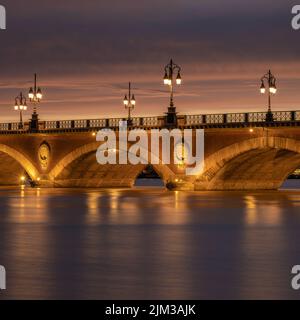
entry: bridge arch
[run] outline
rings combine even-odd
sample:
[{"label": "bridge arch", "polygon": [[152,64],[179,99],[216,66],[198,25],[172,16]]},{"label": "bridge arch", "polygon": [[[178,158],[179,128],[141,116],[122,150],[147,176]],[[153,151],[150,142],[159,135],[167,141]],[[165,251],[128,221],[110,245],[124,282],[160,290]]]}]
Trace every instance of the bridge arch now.
[{"label": "bridge arch", "polygon": [[204,189],[209,190],[232,190],[255,189],[278,189],[291,173],[300,166],[300,141],[295,139],[270,136],[272,137],[261,137],[247,140],[231,145],[220,150],[210,156],[206,159],[204,173],[195,180],[195,189],[198,190]]},{"label": "bridge arch", "polygon": [[20,177],[25,171],[34,182],[39,176],[39,172],[29,159],[20,152],[13,148],[9,146],[4,144],[0,144],[0,184],[18,184]]},{"label": "bridge arch", "polygon": [[[96,160],[96,151],[102,143],[94,142],[82,146],[74,150],[68,154],[56,164],[49,174],[49,178],[54,184],[54,186],[100,187],[132,187],[134,184],[137,177],[147,166],[147,164],[143,164],[133,165],[129,164],[123,165],[117,164],[113,165],[109,164],[103,165],[98,164]],[[153,165],[154,169],[165,183],[174,174],[173,171],[166,165]]]}]

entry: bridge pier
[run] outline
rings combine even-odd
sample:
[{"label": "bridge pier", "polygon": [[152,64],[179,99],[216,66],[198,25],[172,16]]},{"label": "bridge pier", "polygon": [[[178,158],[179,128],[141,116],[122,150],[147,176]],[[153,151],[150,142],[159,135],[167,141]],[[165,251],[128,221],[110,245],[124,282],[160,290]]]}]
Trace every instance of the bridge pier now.
[{"label": "bridge pier", "polygon": [[50,179],[49,175],[40,175],[40,178],[38,182],[37,181],[37,186],[43,188],[53,188],[55,185],[54,181]]},{"label": "bridge pier", "polygon": [[169,180],[167,181],[166,185],[167,189],[171,190],[172,191],[195,191],[194,178],[189,177],[181,175],[179,176],[176,175]]}]

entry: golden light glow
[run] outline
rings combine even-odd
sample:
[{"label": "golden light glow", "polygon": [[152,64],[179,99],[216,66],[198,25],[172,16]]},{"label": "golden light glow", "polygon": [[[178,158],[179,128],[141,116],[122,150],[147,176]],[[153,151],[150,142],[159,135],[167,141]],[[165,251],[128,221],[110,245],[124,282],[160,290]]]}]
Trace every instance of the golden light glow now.
[{"label": "golden light glow", "polygon": [[269,91],[270,89],[270,93],[275,94],[276,94],[277,90],[276,87],[270,87]]},{"label": "golden light glow", "polygon": [[263,95],[266,91],[266,89],[265,88],[261,88],[260,91]]},{"label": "golden light glow", "polygon": [[254,131],[251,127],[249,130],[250,133],[253,133]]},{"label": "golden light glow", "polygon": [[298,175],[300,175],[300,169],[296,169],[293,174]]},{"label": "golden light glow", "polygon": [[263,81],[262,81],[260,89],[260,91],[263,95],[266,91],[265,86]]},{"label": "golden light glow", "polygon": [[176,83],[177,85],[181,85],[182,81],[182,79],[179,71],[176,79]]},{"label": "golden light glow", "polygon": [[259,218],[258,213],[255,197],[251,196],[246,196],[244,200],[245,200],[246,206],[246,217],[245,215],[246,222],[248,225],[252,225],[256,224]]},{"label": "golden light glow", "polygon": [[[128,97],[127,99],[127,95],[125,95],[123,102],[125,106],[128,106],[129,102]],[[130,97],[129,96],[129,98],[130,98]]]},{"label": "golden light glow", "polygon": [[177,167],[181,169],[185,168],[185,161],[184,160],[180,160],[177,166]]}]

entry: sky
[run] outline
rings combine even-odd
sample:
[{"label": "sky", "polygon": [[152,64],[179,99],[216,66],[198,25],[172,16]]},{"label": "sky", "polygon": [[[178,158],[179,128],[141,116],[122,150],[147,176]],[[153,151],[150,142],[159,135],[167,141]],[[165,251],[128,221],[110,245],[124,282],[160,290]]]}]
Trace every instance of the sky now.
[{"label": "sky", "polygon": [[[300,110],[300,31],[291,29],[292,7],[298,2],[286,0],[111,0],[91,0],[87,1],[71,0],[0,0],[0,4],[7,8],[7,30],[0,30],[0,121],[17,121],[18,117],[13,108],[15,98],[21,91],[25,94],[32,85],[34,72],[38,73],[38,84],[42,87],[44,98],[38,110],[42,120],[91,118],[125,117],[126,113],[122,101],[131,80],[137,103],[134,116],[146,116],[161,115],[167,110],[169,99],[168,89],[163,84],[164,67],[171,58],[182,67],[183,85],[175,88],[175,104],[180,114],[192,114],[261,111],[266,110],[267,98],[259,93],[260,79],[270,68],[278,80],[278,93],[273,99],[273,110]],[[24,118],[29,118],[32,111],[31,106]]]}]

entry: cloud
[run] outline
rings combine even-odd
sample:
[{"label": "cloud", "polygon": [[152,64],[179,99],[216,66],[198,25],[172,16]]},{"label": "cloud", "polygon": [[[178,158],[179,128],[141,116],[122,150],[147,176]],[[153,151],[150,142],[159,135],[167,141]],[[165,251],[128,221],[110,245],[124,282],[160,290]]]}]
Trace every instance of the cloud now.
[{"label": "cloud", "polygon": [[161,82],[163,68],[171,56],[183,67],[184,85],[177,90],[176,99],[182,112],[246,110],[250,108],[264,108],[264,102],[256,92],[257,79],[270,68],[276,73],[283,89],[276,101],[285,108],[292,108],[299,99],[299,64],[298,59],[300,51],[299,34],[291,29],[290,25],[292,1],[226,0],[226,7],[223,0],[196,1],[192,0],[149,0],[73,1],[60,0],[28,1],[2,0],[8,11],[8,30],[0,34],[0,117],[10,119],[16,117],[9,107],[15,95],[21,90],[26,91],[32,82],[32,73],[39,72],[39,82],[45,93],[44,107],[40,110],[43,117],[55,117],[60,113],[62,118],[90,116],[116,116],[124,113],[121,101],[129,81],[133,82],[138,100],[136,114],[161,114],[165,111],[168,101],[167,93]]}]

